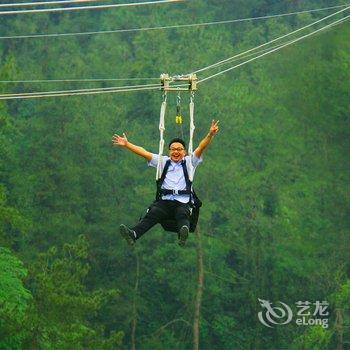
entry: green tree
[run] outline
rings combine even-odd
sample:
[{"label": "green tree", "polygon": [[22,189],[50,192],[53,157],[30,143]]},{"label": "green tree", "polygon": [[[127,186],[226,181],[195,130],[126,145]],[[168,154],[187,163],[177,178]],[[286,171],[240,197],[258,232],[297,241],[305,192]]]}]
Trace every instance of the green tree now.
[{"label": "green tree", "polygon": [[22,349],[23,341],[25,336],[24,327],[28,307],[32,299],[32,296],[29,290],[25,288],[23,281],[27,275],[27,271],[24,267],[22,262],[7,248],[0,247],[0,348],[6,350],[11,350]]}]

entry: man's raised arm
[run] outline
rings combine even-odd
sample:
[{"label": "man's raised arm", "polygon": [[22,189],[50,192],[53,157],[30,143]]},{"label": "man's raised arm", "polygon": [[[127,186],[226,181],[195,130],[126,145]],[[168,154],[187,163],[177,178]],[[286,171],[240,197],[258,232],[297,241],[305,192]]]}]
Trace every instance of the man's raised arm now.
[{"label": "man's raised arm", "polygon": [[217,133],[219,129],[218,123],[220,122],[218,121],[212,120],[210,128],[208,133],[202,140],[199,144],[197,148],[195,149],[194,153],[197,158],[200,158],[204,150],[210,143],[212,139]]},{"label": "man's raised arm", "polygon": [[113,135],[112,140],[113,144],[128,149],[134,153],[145,158],[149,162],[152,158],[152,154],[146,150],[142,147],[133,144],[128,141],[126,136],[124,132],[122,137],[116,134]]}]

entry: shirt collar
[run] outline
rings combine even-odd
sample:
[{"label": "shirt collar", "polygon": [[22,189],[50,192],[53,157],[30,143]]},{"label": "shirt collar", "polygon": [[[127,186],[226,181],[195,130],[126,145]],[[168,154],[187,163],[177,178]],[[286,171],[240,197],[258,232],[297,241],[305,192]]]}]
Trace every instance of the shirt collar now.
[{"label": "shirt collar", "polygon": [[174,166],[178,165],[182,165],[185,161],[185,156],[181,161],[177,162],[173,161],[170,159],[172,165]]}]

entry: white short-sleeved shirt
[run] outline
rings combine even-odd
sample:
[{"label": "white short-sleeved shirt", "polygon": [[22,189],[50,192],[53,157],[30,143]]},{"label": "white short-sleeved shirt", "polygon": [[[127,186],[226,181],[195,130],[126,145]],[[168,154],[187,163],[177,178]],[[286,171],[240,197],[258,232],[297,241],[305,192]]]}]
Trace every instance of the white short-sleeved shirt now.
[{"label": "white short-sleeved shirt", "polygon": [[[186,190],[186,183],[182,166],[182,161],[177,162],[171,161],[168,170],[161,188],[165,189],[178,190]],[[170,194],[168,195],[162,195],[162,200],[175,200],[184,203],[188,203],[190,195]],[[193,175],[198,164],[202,162],[202,157],[198,158],[193,153],[192,157]],[[148,163],[149,166],[157,168],[159,154],[152,154],[152,159]],[[166,161],[170,159],[168,156],[162,156],[162,169],[164,169]],[[190,158],[189,156],[185,156],[187,170],[189,171]]]}]

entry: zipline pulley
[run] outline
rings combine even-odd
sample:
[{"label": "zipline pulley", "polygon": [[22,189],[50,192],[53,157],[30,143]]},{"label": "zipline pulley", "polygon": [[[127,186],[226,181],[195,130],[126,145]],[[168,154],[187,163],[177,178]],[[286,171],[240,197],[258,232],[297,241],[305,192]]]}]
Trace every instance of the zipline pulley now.
[{"label": "zipline pulley", "polygon": [[[169,74],[161,74],[160,78],[161,82],[161,89],[164,91],[196,91],[197,89],[197,78],[196,74],[181,75],[177,75],[170,77]],[[174,82],[188,82],[188,84],[187,89],[184,85],[174,86],[169,85]]]}]

